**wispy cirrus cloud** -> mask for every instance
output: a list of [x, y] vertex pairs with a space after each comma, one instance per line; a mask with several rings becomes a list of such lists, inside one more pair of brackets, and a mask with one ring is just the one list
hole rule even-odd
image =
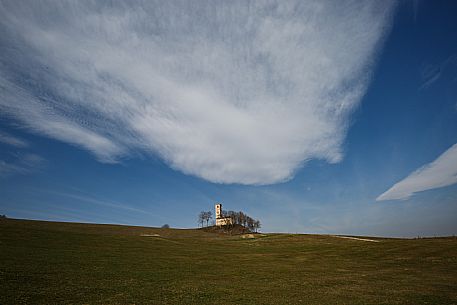
[[0, 111], [20, 121], [32, 131], [87, 149], [103, 162], [114, 162], [137, 151], [159, 156], [175, 169], [213, 182], [252, 184], [267, 184], [288, 180], [308, 159], [321, 159], [332, 163], [341, 161], [343, 155], [342, 146], [351, 112], [359, 103], [365, 92], [376, 55], [389, 28], [394, 5], [391, 1], [282, 1], [278, 2], [228, 1], [189, 2], [169, 1], [138, 1], [121, 3], [42, 1], [2, 1], [0, 5]]
[[377, 197], [376, 201], [389, 200], [409, 199], [415, 193], [451, 185], [457, 183], [457, 144], [455, 144], [434, 161], [418, 169], [409, 175], [409, 176], [397, 183], [384, 193]]
[[45, 159], [38, 155], [33, 153], [22, 153], [14, 156], [13, 160], [0, 160], [0, 177], [8, 176], [14, 174], [28, 174], [33, 172], [43, 167], [45, 163]]
[[439, 63], [433, 64], [429, 64], [423, 67], [421, 75], [423, 80], [423, 83], [420, 88], [425, 89], [429, 87], [443, 77], [443, 75], [448, 75], [452, 82], [455, 82], [456, 78], [457, 70], [457, 54], [453, 54], [447, 58], [443, 61]]
[[2, 150], [2, 155], [0, 159], [0, 177], [6, 177], [15, 174], [28, 174], [40, 169], [45, 164], [45, 160], [37, 154], [24, 151], [30, 147], [30, 142], [6, 132], [0, 130], [0, 143], [7, 144], [6, 149]]
[[[98, 198], [92, 196], [87, 194], [82, 194], [65, 192], [43, 191], [57, 196], [68, 198], [81, 202], [98, 205], [104, 207], [112, 209], [118, 209], [126, 211], [131, 212], [142, 214], [147, 214], [157, 216], [157, 215], [145, 210], [137, 208], [127, 204]], [[42, 191], [44, 190], [39, 190]]]
[[5, 132], [0, 131], [0, 142], [6, 144], [16, 147], [20, 148], [24, 148], [29, 146], [30, 145], [26, 141], [22, 139], [11, 135]]

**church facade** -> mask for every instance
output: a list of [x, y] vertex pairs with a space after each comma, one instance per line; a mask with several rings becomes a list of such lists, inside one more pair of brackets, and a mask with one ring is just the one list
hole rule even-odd
[[218, 203], [216, 203], [215, 206], [216, 225], [217, 226], [221, 226], [230, 225], [234, 223], [230, 217], [223, 217], [222, 212], [222, 204]]

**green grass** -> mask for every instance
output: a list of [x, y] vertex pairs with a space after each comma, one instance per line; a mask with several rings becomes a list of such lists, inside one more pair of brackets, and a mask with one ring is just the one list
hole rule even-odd
[[[254, 239], [243, 239], [238, 236], [226, 236], [195, 230], [157, 229], [153, 228], [30, 221], [9, 219], [0, 223], [0, 304], [415, 304], [457, 304], [457, 238], [408, 239], [379, 239], [379, 243], [359, 241], [319, 235], [268, 234]], [[157, 234], [161, 235], [145, 237], [140, 234]]]

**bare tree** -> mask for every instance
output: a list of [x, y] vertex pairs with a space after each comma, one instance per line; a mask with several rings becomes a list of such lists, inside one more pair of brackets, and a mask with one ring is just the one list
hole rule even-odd
[[248, 216], [247, 217], [247, 226], [251, 232], [252, 231], [254, 230], [254, 226], [255, 220], [252, 218]]
[[247, 218], [248, 216], [244, 213], [241, 211], [237, 214], [239, 214], [239, 224], [245, 227], [246, 227], [247, 222]]
[[212, 218], [212, 213], [211, 211], [207, 211], [206, 213], [205, 211], [205, 216], [204, 220], [206, 221], [206, 225], [207, 227], [209, 222]]
[[203, 222], [204, 224], [206, 212], [202, 211], [201, 211], [198, 216], [198, 224], [202, 225], [200, 226], [203, 227]]
[[232, 211], [228, 211], [227, 214], [229, 218], [230, 216], [231, 221], [229, 225], [230, 229], [231, 228], [236, 224], [236, 212]]
[[209, 223], [213, 216], [211, 211], [201, 211], [198, 216], [198, 222], [203, 228], [203, 225], [206, 221], [206, 225], [207, 227]]
[[255, 232], [259, 231], [257, 230], [261, 228], [261, 224], [259, 220], [257, 220], [254, 222], [254, 226]]

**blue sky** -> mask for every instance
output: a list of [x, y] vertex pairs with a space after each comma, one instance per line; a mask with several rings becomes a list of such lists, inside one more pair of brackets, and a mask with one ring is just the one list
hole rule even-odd
[[214, 202], [222, 202], [225, 209], [242, 210], [262, 221], [262, 231], [395, 236], [416, 236], [453, 235], [457, 233], [457, 37], [457, 4], [452, 1], [366, 1], [232, 2], [141, 2], [110, 6], [102, 2], [0, 1], [0, 213], [17, 218], [158, 226], [167, 223], [174, 227], [188, 228], [196, 226], [198, 211], [213, 209]]

